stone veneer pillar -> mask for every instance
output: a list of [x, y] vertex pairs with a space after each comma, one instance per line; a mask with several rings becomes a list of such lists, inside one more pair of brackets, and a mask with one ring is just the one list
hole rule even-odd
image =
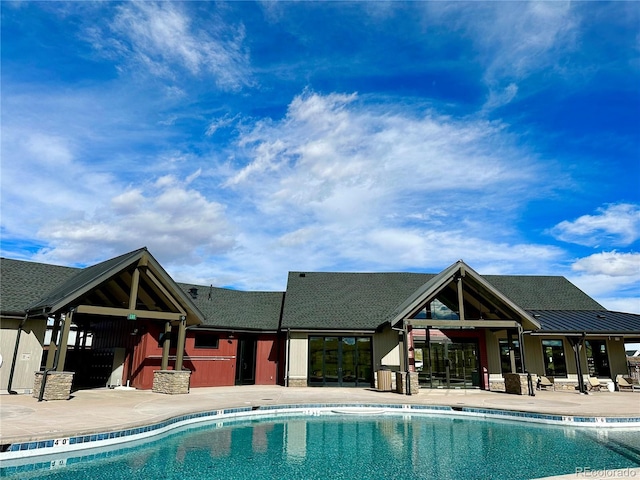
[[409, 375], [409, 390], [408, 394], [413, 395], [417, 394], [419, 389], [419, 378], [417, 372], [396, 372], [396, 387], [395, 392], [402, 394], [407, 394], [407, 375]]
[[175, 371], [177, 370], [156, 370], [154, 373], [152, 391], [156, 393], [169, 394], [188, 394], [190, 387], [190, 379], [191, 371], [187, 370]]
[[396, 380], [396, 388], [395, 390], [397, 393], [404, 394], [406, 393], [406, 377], [407, 373], [398, 371], [399, 372], [395, 372]]
[[505, 389], [506, 393], [522, 395], [528, 395], [529, 391], [528, 389], [527, 374], [511, 373], [505, 373], [504, 376]]
[[409, 372], [410, 396], [411, 395], [413, 395], [418, 394], [419, 388], [419, 377], [418, 372]]
[[[74, 372], [67, 372], [49, 371], [47, 374], [46, 384], [43, 396], [43, 400], [49, 401], [52, 400], [69, 400], [74, 376]], [[34, 386], [32, 396], [39, 399], [42, 386], [42, 382], [44, 377], [44, 371], [37, 371], [35, 374]]]

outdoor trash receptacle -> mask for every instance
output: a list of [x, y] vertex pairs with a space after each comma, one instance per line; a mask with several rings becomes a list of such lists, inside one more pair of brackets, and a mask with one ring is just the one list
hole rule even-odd
[[392, 391], [392, 372], [389, 370], [379, 370], [377, 373], [377, 377], [378, 391]]

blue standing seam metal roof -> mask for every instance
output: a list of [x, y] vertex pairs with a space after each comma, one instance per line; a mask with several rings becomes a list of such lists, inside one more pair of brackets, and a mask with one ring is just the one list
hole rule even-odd
[[613, 311], [591, 310], [566, 311], [550, 310], [530, 310], [529, 312], [537, 318], [541, 325], [540, 332], [574, 333], [578, 334], [586, 332], [593, 334], [624, 334], [625, 336], [634, 335], [640, 338], [640, 315]]

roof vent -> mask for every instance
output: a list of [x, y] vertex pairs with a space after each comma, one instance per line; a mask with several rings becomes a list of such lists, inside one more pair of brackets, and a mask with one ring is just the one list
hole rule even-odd
[[189, 289], [188, 292], [192, 298], [192, 299], [196, 299], [198, 295], [198, 289], [195, 287], [193, 287]]
[[299, 277], [306, 277], [306, 273], [301, 273], [300, 272]]
[[597, 314], [597, 318], [602, 319], [606, 318], [604, 314]]

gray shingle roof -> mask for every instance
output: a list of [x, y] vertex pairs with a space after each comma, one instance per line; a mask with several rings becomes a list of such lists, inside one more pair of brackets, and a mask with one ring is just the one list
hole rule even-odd
[[541, 324], [541, 332], [577, 333], [588, 332], [590, 333], [635, 335], [640, 339], [640, 315], [636, 314], [598, 310], [561, 311], [557, 310], [532, 310], [529, 312], [536, 317]]
[[[282, 328], [305, 329], [376, 329], [386, 320], [389, 313], [394, 311], [419, 289], [433, 279], [435, 274], [405, 273], [372, 273], [292, 272], [289, 275], [282, 322]], [[550, 276], [486, 275], [483, 278], [523, 310], [607, 310], [565, 278]]]
[[[200, 295], [192, 301], [204, 316], [204, 326], [221, 328], [269, 331], [277, 330], [282, 312], [282, 328], [305, 329], [376, 329], [384, 322], [388, 314], [409, 298], [420, 287], [434, 278], [435, 274], [409, 273], [373, 273], [289, 272], [286, 296], [283, 292], [246, 292], [213, 287], [177, 284], [186, 294], [191, 287], [197, 287]], [[571, 331], [615, 329], [635, 327], [638, 315], [609, 312], [563, 277], [542, 276], [484, 275], [484, 279], [523, 309], [541, 315], [544, 331]], [[106, 272], [140, 252], [135, 251], [84, 269], [72, 268], [4, 258], [0, 259], [0, 311], [5, 315], [23, 315], [28, 307], [48, 305], [85, 284], [88, 279], [100, 277], [101, 272]], [[606, 314], [607, 324], [595, 321], [598, 312]]]
[[4, 315], [24, 315], [27, 308], [36, 303], [50, 292], [59, 287], [79, 272], [81, 269], [5, 258], [0, 258], [0, 312]]
[[483, 277], [497, 289], [525, 310], [535, 309], [540, 310], [606, 310], [605, 308], [565, 278], [561, 276], [507, 275], [483, 275]]
[[383, 323], [387, 314], [433, 276], [428, 274], [404, 273], [359, 273], [289, 272], [282, 323], [282, 328], [306, 329], [375, 329]]
[[278, 331], [284, 292], [250, 292], [188, 284], [177, 284], [187, 295], [191, 288], [198, 288], [197, 297], [192, 300], [204, 316], [204, 327], [226, 328], [236, 330]]
[[83, 269], [77, 270], [75, 274], [57, 287], [50, 291], [43, 297], [33, 304], [28, 305], [28, 308], [35, 309], [50, 307], [60, 301], [70, 296], [101, 277], [120, 265], [124, 268], [128, 267], [133, 259], [140, 255], [147, 248], [141, 248]]

